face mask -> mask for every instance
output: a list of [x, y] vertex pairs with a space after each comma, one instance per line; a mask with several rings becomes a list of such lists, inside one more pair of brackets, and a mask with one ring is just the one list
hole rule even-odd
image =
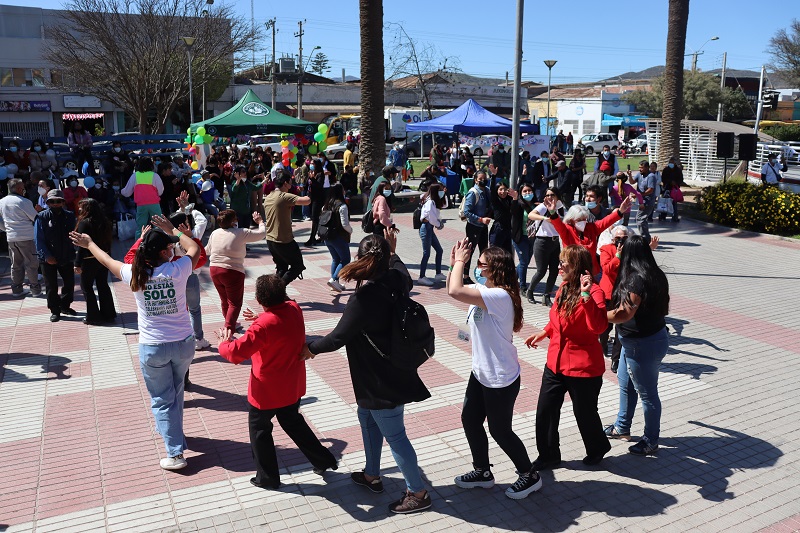
[[497, 150], [501, 153], [504, 152], [504, 148], [502, 147], [501, 147]]
[[586, 203], [586, 207], [590, 209], [595, 209], [597, 206], [597, 202], [593, 201], [594, 202], [588, 202]]
[[585, 221], [580, 221], [575, 223], [575, 228], [580, 232], [584, 232], [587, 222]]
[[100, 189], [102, 188], [102, 184], [100, 183], [96, 183], [94, 186], [95, 189]]
[[484, 269], [481, 267], [476, 267], [474, 270], [475, 279], [478, 284], [485, 285], [487, 281], [486, 277], [482, 275], [482, 273]]
[[77, 181], [70, 181], [69, 183], [70, 187], [77, 187], [78, 183]]
[[670, 168], [674, 168], [675, 166], [675, 164], [673, 163], [669, 163], [668, 166]]
[[[769, 162], [769, 164], [774, 166], [774, 165], [776, 161], [775, 159], [770, 159]], [[16, 150], [11, 150], [14, 151]]]
[[311, 171], [315, 171], [315, 167], [316, 166], [312, 165], [310, 167], [309, 165], [309, 170]]
[[172, 248], [170, 248], [169, 252], [170, 252], [169, 256], [167, 260], [168, 262], [173, 260], [175, 256], [175, 251], [174, 247]]
[[441, 190], [437, 192], [439, 193], [438, 194], [439, 198], [444, 198], [445, 194], [445, 191]]
[[617, 248], [624, 246], [627, 237], [624, 237], [620, 238], [615, 238], [614, 243]]
[[42, 148], [41, 146], [37, 145], [33, 147], [35, 152], [40, 152]]
[[46, 189], [42, 187], [38, 187], [37, 191], [40, 196], [45, 196], [47, 192], [47, 190]]
[[480, 187], [485, 187], [486, 185], [486, 180], [479, 180], [474, 183]]
[[120, 186], [116, 185], [112, 186], [112, 188], [114, 191], [118, 191], [120, 190]]
[[610, 156], [610, 151], [603, 151], [603, 154], [606, 158]]
[[117, 153], [121, 152], [121, 147], [115, 147], [114, 146], [113, 151]]
[[392, 195], [392, 191], [390, 190], [384, 190], [383, 193], [384, 196], [387, 197], [391, 196]]
[[526, 202], [529, 202], [533, 200], [534, 196], [533, 192], [528, 194], [523, 194], [522, 197]]
[[15, 146], [12, 146], [9, 148], [12, 153], [16, 153], [18, 150], [19, 149]]

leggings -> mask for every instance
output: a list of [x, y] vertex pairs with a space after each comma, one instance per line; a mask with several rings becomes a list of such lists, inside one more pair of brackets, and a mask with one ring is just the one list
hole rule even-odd
[[555, 285], [558, 274], [558, 266], [560, 251], [560, 244], [558, 238], [536, 237], [533, 248], [533, 255], [537, 270], [533, 277], [529, 286], [531, 291], [535, 290], [538, 283], [544, 278], [545, 274], [549, 272], [546, 283], [544, 295], [550, 295]]
[[245, 274], [236, 270], [220, 267], [212, 266], [210, 269], [210, 275], [221, 301], [221, 306], [223, 314], [225, 318], [225, 327], [234, 330], [242, 307], [244, 290]]

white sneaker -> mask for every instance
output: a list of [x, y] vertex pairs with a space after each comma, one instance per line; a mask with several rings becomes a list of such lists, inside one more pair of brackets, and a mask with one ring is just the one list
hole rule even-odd
[[432, 286], [435, 282], [429, 278], [425, 277], [420, 277], [417, 281], [419, 285], [428, 286]]
[[207, 339], [203, 338], [201, 339], [196, 339], [195, 344], [195, 349], [198, 350], [202, 350], [207, 348], [210, 347], [210, 343]]
[[332, 278], [326, 284], [332, 289], [337, 292], [344, 292], [342, 291], [346, 289], [345, 288], [342, 284]]
[[439, 273], [433, 278], [435, 282], [436, 281], [446, 281], [447, 277], [445, 274], [441, 273]]
[[186, 467], [188, 463], [185, 459], [182, 454], [177, 456], [165, 458], [160, 460], [160, 468], [167, 470], [178, 470]]

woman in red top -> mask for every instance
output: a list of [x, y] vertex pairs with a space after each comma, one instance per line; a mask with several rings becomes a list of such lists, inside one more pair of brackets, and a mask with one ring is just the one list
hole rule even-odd
[[631, 198], [626, 198], [619, 207], [600, 221], [595, 221], [594, 217], [587, 207], [582, 205], [574, 205], [570, 207], [563, 219], [560, 219], [556, 210], [556, 199], [546, 197], [543, 202], [547, 208], [552, 223], [561, 238], [563, 247], [575, 244], [582, 246], [590, 252], [592, 259], [592, 275], [597, 276], [600, 272], [600, 266], [597, 257], [597, 244], [599, 235], [605, 230], [622, 218], [623, 214], [629, 211], [631, 207]]
[[550, 308], [549, 322], [544, 329], [526, 340], [526, 345], [536, 348], [545, 337], [550, 337], [545, 370], [543, 374], [536, 414], [536, 438], [539, 455], [532, 467], [537, 470], [552, 468], [561, 463], [558, 427], [560, 412], [566, 392], [571, 396], [574, 414], [587, 452], [583, 462], [588, 465], [597, 465], [611, 448], [606, 438], [597, 408], [605, 365], [598, 337], [607, 327], [606, 307], [602, 291], [593, 281], [590, 271], [592, 267], [591, 253], [580, 245], [568, 245], [561, 253], [559, 269], [563, 282], [556, 295], [556, 304]]
[[299, 410], [300, 401], [306, 390], [306, 378], [305, 361], [299, 357], [305, 343], [305, 329], [302, 311], [296, 302], [288, 299], [284, 282], [276, 275], [262, 275], [256, 281], [256, 299], [265, 311], [258, 316], [245, 310], [245, 319], [254, 320], [243, 337], [233, 340], [231, 329], [221, 328], [217, 334], [220, 339], [219, 352], [221, 356], [236, 364], [252, 358], [252, 364], [248, 388], [249, 416], [249, 431], [252, 450], [256, 465], [256, 474], [249, 482], [258, 488], [277, 489], [280, 485], [277, 459], [272, 433], [272, 418], [276, 416], [282, 428], [314, 466], [314, 473], [321, 475], [327, 469], [337, 469], [337, 462], [332, 453], [319, 442]]

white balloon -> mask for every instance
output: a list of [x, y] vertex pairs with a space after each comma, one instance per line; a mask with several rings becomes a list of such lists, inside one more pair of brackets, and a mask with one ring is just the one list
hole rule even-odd
[[15, 164], [10, 164], [6, 166], [8, 173], [8, 177], [13, 177], [18, 171], [19, 170], [17, 165]]

